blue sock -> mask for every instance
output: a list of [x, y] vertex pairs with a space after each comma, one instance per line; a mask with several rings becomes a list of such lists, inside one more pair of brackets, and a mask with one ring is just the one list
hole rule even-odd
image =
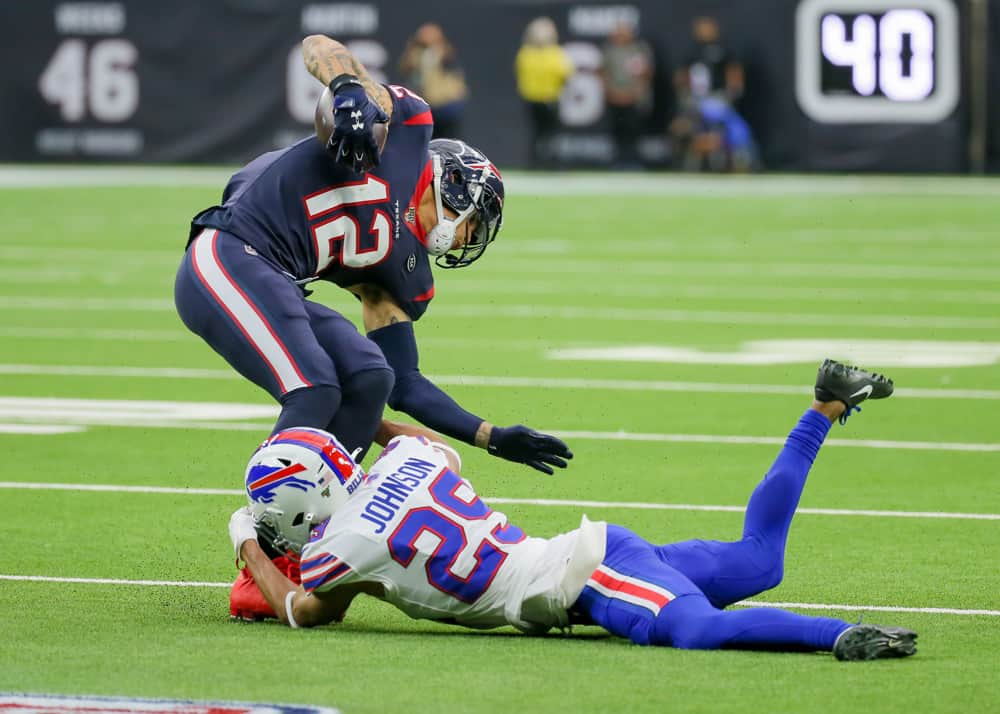
[[782, 581], [785, 548], [788, 532], [811, 466], [831, 426], [829, 419], [810, 409], [801, 418], [790, 434], [784, 447], [763, 479], [756, 487], [748, 502], [742, 539], [734, 542], [695, 540], [661, 546], [655, 550], [662, 560], [685, 575], [699, 587], [714, 606], [721, 608], [774, 587]]
[[783, 553], [785, 540], [810, 469], [832, 424], [826, 416], [810, 409], [801, 418], [789, 435], [784, 446], [768, 472], [752, 494], [747, 506], [744, 525], [744, 537], [758, 537], [778, 545]]

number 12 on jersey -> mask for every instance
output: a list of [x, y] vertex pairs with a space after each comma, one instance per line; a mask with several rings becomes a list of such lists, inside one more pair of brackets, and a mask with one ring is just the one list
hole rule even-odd
[[[463, 499], [459, 492], [466, 482], [447, 468], [428, 487], [436, 506], [424, 506], [409, 511], [387, 540], [391, 557], [403, 567], [409, 567], [419, 551], [416, 545], [418, 539], [428, 533], [439, 542], [424, 563], [428, 582], [437, 589], [463, 602], [474, 603], [488, 588], [508, 555], [484, 536], [475, 547], [474, 556], [475, 564], [465, 577], [456, 574], [454, 567], [461, 554], [469, 547], [466, 524], [484, 521], [494, 513], [475, 493], [470, 501]], [[497, 524], [488, 534], [499, 544], [516, 544], [525, 538], [524, 532], [513, 524]]]
[[357, 210], [349, 211], [353, 207], [387, 203], [389, 195], [389, 183], [367, 174], [363, 180], [331, 187], [305, 197], [304, 202], [308, 219], [319, 218], [333, 213], [337, 214], [312, 226], [313, 242], [317, 260], [315, 274], [320, 274], [335, 261], [348, 268], [365, 268], [377, 264], [386, 258], [391, 250], [392, 232], [392, 222], [386, 210], [375, 209], [367, 227], [368, 233], [373, 236], [373, 244], [365, 249], [360, 246], [359, 237], [362, 229]]

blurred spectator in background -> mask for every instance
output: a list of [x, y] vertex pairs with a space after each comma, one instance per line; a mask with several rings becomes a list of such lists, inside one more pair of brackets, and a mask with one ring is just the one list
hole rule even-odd
[[646, 42], [636, 37], [634, 29], [630, 24], [621, 23], [612, 31], [604, 48], [602, 74], [605, 93], [606, 107], [611, 121], [612, 131], [616, 144], [618, 165], [631, 169], [638, 164], [637, 142], [645, 117], [652, 105], [652, 80], [654, 73], [654, 62], [652, 50]]
[[459, 137], [461, 120], [467, 93], [463, 70], [458, 63], [454, 48], [448, 41], [440, 25], [433, 23], [426, 23], [420, 26], [408, 42], [400, 61], [400, 69], [403, 75], [403, 83], [421, 95], [431, 107], [434, 123], [432, 138], [445, 137]]
[[747, 171], [754, 167], [755, 151], [750, 128], [734, 108], [744, 93], [744, 72], [741, 62], [720, 42], [720, 31], [717, 23], [712, 17], [697, 17], [692, 24], [694, 47], [673, 76], [679, 110], [670, 127], [675, 154], [686, 170]]
[[575, 69], [568, 55], [558, 43], [558, 33], [554, 22], [549, 17], [538, 17], [531, 21], [525, 29], [522, 45], [516, 55], [515, 64], [518, 91], [528, 111], [532, 131], [530, 139], [531, 165], [535, 167], [551, 167], [553, 163], [552, 137], [559, 123], [559, 100], [562, 89]]

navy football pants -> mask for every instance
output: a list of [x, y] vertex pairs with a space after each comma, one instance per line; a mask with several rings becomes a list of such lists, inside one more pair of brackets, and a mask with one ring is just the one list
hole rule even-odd
[[770, 470], [754, 491], [747, 506], [742, 540], [731, 542], [695, 540], [655, 546], [621, 526], [608, 525], [606, 558], [591, 577], [573, 608], [609, 631], [643, 645], [660, 645], [694, 649], [731, 648], [793, 650], [831, 650], [838, 635], [851, 625], [843, 620], [804, 616], [770, 607], [728, 611], [720, 609], [776, 586], [782, 580], [784, 553], [789, 528], [810, 468], [831, 425], [824, 415], [810, 409], [799, 421]]
[[385, 402], [393, 384], [393, 374], [377, 345], [359, 333], [349, 320], [323, 305], [305, 299], [303, 290], [278, 268], [236, 237], [217, 230], [205, 230], [191, 243], [178, 271], [175, 284], [175, 305], [184, 325], [200, 336], [238, 372], [271, 394], [283, 407], [274, 431], [299, 425], [329, 430], [349, 449], [368, 448], [380, 422]]

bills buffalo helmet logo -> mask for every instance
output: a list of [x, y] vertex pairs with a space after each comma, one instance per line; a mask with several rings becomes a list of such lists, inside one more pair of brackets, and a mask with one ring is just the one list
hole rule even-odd
[[276, 489], [281, 486], [287, 486], [299, 489], [304, 492], [316, 485], [313, 481], [295, 476], [307, 469], [302, 463], [291, 463], [284, 466], [272, 466], [261, 464], [253, 466], [248, 473], [246, 486], [249, 497], [256, 502], [268, 504], [274, 501]]
[[[319, 455], [325, 465], [329, 467], [342, 485], [351, 479], [356, 468], [356, 464], [351, 457], [330, 435], [323, 432], [300, 428], [294, 428], [282, 431], [272, 437], [268, 443], [272, 445], [287, 443], [303, 447]], [[320, 483], [324, 482], [326, 478], [321, 478]]]

